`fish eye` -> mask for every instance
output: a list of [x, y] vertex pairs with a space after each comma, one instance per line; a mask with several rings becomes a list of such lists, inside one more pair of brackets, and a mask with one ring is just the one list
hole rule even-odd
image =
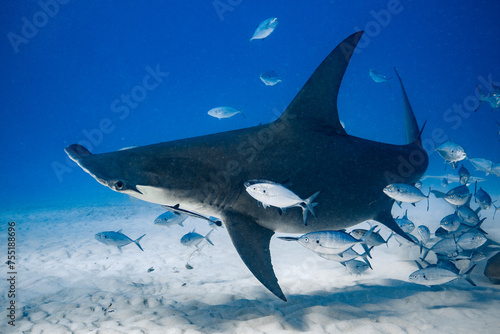
[[304, 240], [305, 242], [309, 242], [309, 238], [307, 237], [305, 237]]
[[263, 193], [266, 193], [266, 190], [263, 190]]
[[317, 239], [316, 242], [318, 244], [321, 242]]
[[115, 185], [115, 188], [118, 190], [122, 190], [124, 185], [122, 181], [117, 181]]

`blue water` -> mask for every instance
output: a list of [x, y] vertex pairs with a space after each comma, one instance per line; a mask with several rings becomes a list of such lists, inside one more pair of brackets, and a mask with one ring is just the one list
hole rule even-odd
[[[393, 66], [399, 69], [419, 123], [428, 122], [423, 136], [431, 149], [433, 143], [439, 145], [447, 136], [464, 147], [470, 156], [500, 162], [498, 127], [499, 113], [484, 103], [476, 114], [471, 112], [476, 102], [475, 86], [489, 79], [500, 83], [500, 57], [498, 16], [500, 5], [499, 1], [441, 1], [432, 3], [421, 1], [247, 1], [243, 0], [199, 1], [60, 1], [56, 8], [52, 0], [39, 1], [5, 1], [0, 12], [1, 42], [0, 53], [1, 144], [1, 183], [0, 202], [3, 207], [119, 202], [129, 199], [100, 185], [67, 158], [63, 150], [71, 144], [83, 141], [93, 153], [110, 152], [124, 147], [150, 144], [252, 126], [270, 121], [283, 111], [322, 60], [344, 38], [361, 28], [367, 31], [359, 52], [354, 55], [343, 82], [339, 100], [340, 116], [350, 134], [379, 141], [402, 144], [404, 140], [400, 90], [395, 79], [390, 86], [373, 82], [368, 73], [371, 68], [394, 77]], [[278, 28], [264, 41], [248, 41], [257, 25], [269, 17], [279, 17]], [[246, 119], [238, 115], [230, 119], [218, 120], [206, 114], [209, 109], [222, 105], [244, 108]], [[267, 88], [259, 79], [260, 73], [272, 69], [282, 76], [283, 82]], [[446, 174], [442, 159], [433, 152], [429, 174]], [[499, 187], [498, 178], [489, 175], [491, 192]], [[119, 100], [126, 94], [137, 97], [128, 106]], [[157, 80], [143, 81], [154, 70], [161, 72]], [[455, 105], [463, 106], [463, 114], [446, 112]]]

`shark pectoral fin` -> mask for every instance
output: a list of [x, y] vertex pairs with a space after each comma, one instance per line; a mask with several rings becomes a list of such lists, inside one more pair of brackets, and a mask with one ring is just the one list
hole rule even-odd
[[376, 221], [383, 224], [393, 231], [400, 235], [412, 243], [414, 243], [414, 242], [400, 227], [396, 222], [390, 213], [391, 212], [384, 211], [380, 213], [373, 219]]
[[242, 260], [257, 279], [271, 292], [284, 301], [288, 301], [287, 300], [279, 285], [272, 266], [269, 246], [271, 238], [274, 232], [257, 224], [254, 219], [246, 215], [227, 211], [224, 215], [224, 222], [233, 243]]

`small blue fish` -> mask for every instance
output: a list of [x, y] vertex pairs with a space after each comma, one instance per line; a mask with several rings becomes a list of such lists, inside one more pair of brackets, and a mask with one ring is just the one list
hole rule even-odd
[[476, 286], [476, 285], [470, 278], [470, 274], [475, 267], [475, 265], [464, 274], [458, 274], [454, 272], [441, 267], [429, 267], [415, 271], [409, 277], [409, 281], [413, 283], [425, 285], [429, 286], [434, 285], [440, 285], [457, 279], [462, 278], [468, 281], [471, 285]]
[[183, 226], [183, 222], [189, 217], [186, 215], [170, 211], [167, 211], [155, 219], [154, 224], [160, 225], [168, 227], [172, 226], [177, 225]]
[[[356, 251], [351, 248], [348, 249], [342, 253], [338, 254], [334, 254], [316, 253], [318, 255], [328, 260], [337, 262], [342, 263], [342, 264], [346, 262], [354, 259], [358, 257], [362, 257], [366, 264], [372, 269], [371, 265], [368, 259], [368, 254], [365, 252], [362, 254], [357, 253]], [[370, 250], [374, 247], [371, 247], [370, 249]]]
[[139, 242], [145, 235], [145, 234], [135, 240], [130, 239], [129, 237], [123, 234], [121, 228], [118, 232], [110, 231], [106, 231], [95, 234], [95, 239], [107, 245], [112, 245], [116, 246], [120, 249], [125, 246], [133, 242], [143, 251], [143, 250]]
[[490, 195], [481, 188], [477, 191], [477, 181], [476, 183], [475, 200], [476, 204], [477, 202], [481, 208], [481, 209], [486, 210], [490, 208], [492, 204], [492, 200]]
[[453, 232], [457, 230], [462, 222], [462, 220], [457, 214], [453, 213], [443, 218], [440, 223], [440, 226], [444, 229], [449, 232]]
[[467, 155], [463, 147], [451, 141], [447, 141], [435, 149], [439, 154], [445, 161], [450, 163], [454, 169], [457, 167], [458, 161], [464, 160], [467, 156]]
[[386, 84], [390, 87], [389, 81], [387, 81], [393, 77], [387, 77], [384, 75], [383, 75], [372, 69], [370, 69], [369, 74], [373, 81], [377, 83], [388, 83]]
[[303, 235], [300, 237], [277, 237], [287, 241], [298, 241], [303, 246], [319, 254], [340, 254], [353, 247], [354, 245], [359, 244], [363, 247], [367, 255], [371, 257], [369, 248], [366, 243], [369, 238], [370, 238], [373, 231], [377, 226], [377, 225], [371, 228], [361, 239], [357, 239], [345, 232], [340, 230], [322, 231], [311, 232]]
[[424, 225], [421, 225], [417, 227], [417, 230], [421, 238], [421, 244], [424, 245], [429, 241], [430, 237], [430, 231], [428, 227]]
[[239, 113], [245, 118], [246, 118], [242, 111], [239, 111], [231, 107], [225, 106], [223, 107], [217, 107], [212, 109], [208, 111], [208, 115], [219, 119], [219, 120], [223, 118], [229, 118]]
[[424, 195], [419, 189], [414, 186], [409, 184], [399, 183], [394, 183], [390, 184], [383, 189], [383, 192], [388, 196], [394, 199], [401, 208], [401, 202], [409, 203], [415, 206], [415, 203], [427, 197], [427, 211], [429, 208], [429, 195]]
[[470, 192], [468, 187], [464, 185], [460, 185], [460, 186], [454, 188], [447, 192], [446, 194], [442, 192], [434, 190], [430, 190], [435, 196], [437, 198], [443, 198], [449, 203], [456, 206], [461, 206], [465, 204], [468, 200], [469, 198]]
[[251, 39], [249, 40], [251, 41], [255, 39], [264, 39], [270, 35], [278, 25], [278, 19], [276, 18], [269, 18], [260, 23], [256, 29]]
[[478, 231], [473, 229], [468, 232], [463, 234], [457, 239], [457, 243], [460, 248], [464, 250], [474, 250], [478, 248], [484, 244], [487, 240], [485, 235]]
[[351, 274], [359, 275], [363, 272], [367, 270], [370, 266], [366, 263], [358, 260], [348, 260], [350, 261], [343, 262], [340, 264], [344, 265]]
[[469, 171], [462, 165], [459, 169], [458, 172], [461, 185], [467, 185], [468, 180], [469, 182], [470, 176], [471, 176]]
[[[384, 244], [388, 245], [388, 243], [389, 239], [393, 236], [392, 232], [386, 240], [379, 234], [380, 230], [378, 231], [374, 231], [372, 232], [370, 237], [366, 239], [366, 243], [368, 247], [373, 247], [378, 246]], [[368, 230], [364, 229], [355, 229], [350, 232], [351, 235], [357, 239], [362, 239], [368, 232]]]
[[470, 158], [469, 161], [474, 167], [477, 170], [484, 172], [488, 175], [491, 171], [492, 170], [493, 162], [489, 160], [481, 158]]
[[201, 235], [195, 232], [195, 230], [186, 234], [181, 238], [180, 242], [184, 245], [189, 247], [194, 246], [199, 249], [199, 244], [204, 240], [205, 240], [213, 246], [214, 245], [210, 239], [209, 238], [210, 235], [213, 231], [213, 229], [204, 236]]
[[273, 71], [269, 71], [261, 74], [260, 77], [261, 81], [267, 86], [273, 86], [280, 82], [282, 82], [282, 79]]
[[496, 109], [500, 108], [500, 87], [499, 87], [494, 84], [492, 84], [492, 89], [487, 93], [485, 95], [477, 85], [477, 89], [479, 93], [479, 95], [480, 105], [476, 108], [475, 112], [479, 109], [483, 101], [488, 103], [492, 109]]
[[407, 211], [406, 209], [405, 214], [402, 218], [396, 217], [395, 220], [396, 222], [403, 231], [403, 232], [407, 233], [407, 234], [412, 232], [415, 228], [415, 227], [414, 223], [410, 220], [408, 219], [407, 215]]

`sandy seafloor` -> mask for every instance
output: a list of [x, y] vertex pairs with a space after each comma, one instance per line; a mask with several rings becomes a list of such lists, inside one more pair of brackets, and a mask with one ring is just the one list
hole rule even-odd
[[[2, 307], [0, 333], [309, 333], [500, 333], [500, 286], [492, 285], [483, 274], [485, 262], [479, 264], [471, 275], [478, 287], [472, 287], [464, 279], [432, 288], [408, 282], [408, 275], [418, 268], [409, 259], [418, 255], [418, 247], [402, 247], [394, 240], [373, 250], [372, 269], [359, 276], [352, 275], [338, 263], [325, 260], [294, 242], [285, 242], [274, 237], [270, 243], [275, 271], [288, 302], [281, 301], [265, 289], [246, 268], [233, 247], [225, 229], [213, 231], [211, 238], [215, 246], [204, 246], [200, 252], [189, 258], [194, 250], [179, 243], [180, 238], [195, 227], [197, 232], [205, 234], [211, 229], [205, 222], [189, 218], [183, 226], [165, 227], [152, 224], [155, 217], [164, 211], [158, 206], [134, 200], [122, 205], [44, 209], [30, 209], [2, 212], [2, 221], [15, 221], [17, 225], [17, 272], [16, 291], [17, 318], [15, 328], [7, 324], [6, 309]], [[409, 208], [408, 216], [417, 225], [426, 223], [433, 232], [443, 216], [454, 211], [446, 204], [432, 198], [429, 212], [425, 211], [426, 203], [418, 203], [416, 208], [404, 204], [402, 209]], [[141, 242], [144, 252], [132, 243], [121, 250], [100, 243], [93, 238], [96, 232], [121, 229], [133, 239], [147, 233]], [[482, 225], [491, 237], [500, 241], [500, 217], [492, 221], [493, 209], [481, 213], [488, 220]], [[2, 224], [2, 238], [6, 238], [6, 224]], [[2, 292], [7, 290], [6, 280], [2, 279]], [[384, 227], [381, 234], [386, 237], [390, 231]], [[7, 296], [2, 293], [2, 305], [6, 305]], [[395, 206], [393, 213], [401, 214], [402, 210]], [[188, 260], [193, 269], [188, 270], [185, 266]], [[2, 273], [9, 271], [2, 262]]]

